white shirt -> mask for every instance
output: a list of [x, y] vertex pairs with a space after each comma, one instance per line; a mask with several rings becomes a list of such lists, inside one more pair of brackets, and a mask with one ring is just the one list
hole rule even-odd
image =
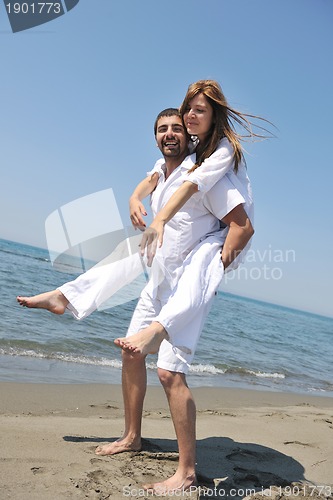
[[187, 180], [197, 185], [199, 190], [203, 192], [207, 192], [227, 173], [232, 171], [234, 167], [234, 150], [228, 139], [225, 136], [220, 142], [218, 146], [211, 156], [204, 160], [202, 164], [192, 172], [186, 175], [186, 180]]
[[[199, 191], [193, 195], [165, 226], [162, 247], [157, 249], [155, 264], [159, 266], [170, 287], [173, 287], [179, 278], [184, 260], [194, 247], [204, 239], [213, 235], [220, 239], [222, 248], [229, 228], [220, 229], [220, 219], [224, 218], [233, 208], [243, 203], [246, 211], [252, 208], [252, 199], [249, 181], [243, 164], [241, 164], [237, 175], [231, 170], [227, 173], [207, 192]], [[155, 171], [160, 175], [156, 188], [151, 196], [151, 206], [154, 217], [162, 209], [172, 195], [189, 176], [187, 172], [194, 165], [196, 157], [194, 153], [185, 159], [180, 166], [175, 169], [165, 181], [165, 164], [163, 159], [157, 161], [152, 171], [147, 174], [152, 175]], [[236, 258], [235, 266], [228, 266], [234, 269], [239, 263], [240, 259]], [[237, 183], [237, 189], [233, 183]], [[239, 175], [239, 179], [234, 178]], [[206, 187], [210, 186], [206, 182]]]

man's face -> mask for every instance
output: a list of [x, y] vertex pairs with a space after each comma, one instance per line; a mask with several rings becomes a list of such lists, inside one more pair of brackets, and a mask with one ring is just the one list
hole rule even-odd
[[176, 116], [166, 116], [159, 118], [157, 125], [156, 140], [159, 148], [165, 158], [169, 158], [186, 157], [188, 146], [188, 140], [181, 118], [175, 115]]

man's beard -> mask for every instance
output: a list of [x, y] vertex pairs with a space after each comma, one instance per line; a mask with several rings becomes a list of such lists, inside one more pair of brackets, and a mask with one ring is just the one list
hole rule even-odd
[[163, 145], [162, 152], [165, 157], [176, 157], [180, 156], [181, 152], [180, 150], [180, 146], [179, 143], [176, 147], [170, 150], [168, 147], [164, 146]]

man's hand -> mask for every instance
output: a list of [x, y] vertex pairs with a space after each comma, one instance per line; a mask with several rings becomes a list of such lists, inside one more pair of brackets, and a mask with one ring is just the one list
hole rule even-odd
[[162, 221], [155, 219], [149, 227], [144, 231], [140, 245], [141, 250], [141, 254], [143, 257], [146, 251], [147, 255], [147, 265], [150, 267], [156, 252], [157, 245], [161, 248], [163, 241], [164, 228], [164, 224]]
[[133, 225], [135, 229], [139, 229], [143, 230], [147, 227], [146, 226], [145, 222], [142, 217], [147, 215], [147, 213], [144, 206], [140, 200], [139, 198], [135, 197], [132, 196], [129, 201], [130, 218]]

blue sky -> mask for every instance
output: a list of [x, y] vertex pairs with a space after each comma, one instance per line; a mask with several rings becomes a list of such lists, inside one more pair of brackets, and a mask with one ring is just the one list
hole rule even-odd
[[1, 114], [1, 157], [0, 237], [46, 248], [44, 221], [57, 208], [75, 199], [110, 187], [114, 190], [122, 217], [126, 221], [129, 194], [159, 156], [153, 137], [153, 121], [162, 108], [180, 105], [190, 82], [210, 77], [219, 81], [231, 105], [243, 111], [264, 116], [277, 126], [276, 138], [246, 146], [248, 169], [252, 181], [256, 204], [256, 228], [251, 257], [243, 272], [228, 279], [224, 289], [231, 292], [313, 312], [332, 316], [333, 244], [331, 191], [333, 183], [331, 144], [332, 138], [332, 80], [333, 4], [331, 0], [170, 0], [164, 3], [153, 0], [81, 0], [73, 10], [50, 23], [16, 34], [11, 32], [4, 5], [0, 4]]

